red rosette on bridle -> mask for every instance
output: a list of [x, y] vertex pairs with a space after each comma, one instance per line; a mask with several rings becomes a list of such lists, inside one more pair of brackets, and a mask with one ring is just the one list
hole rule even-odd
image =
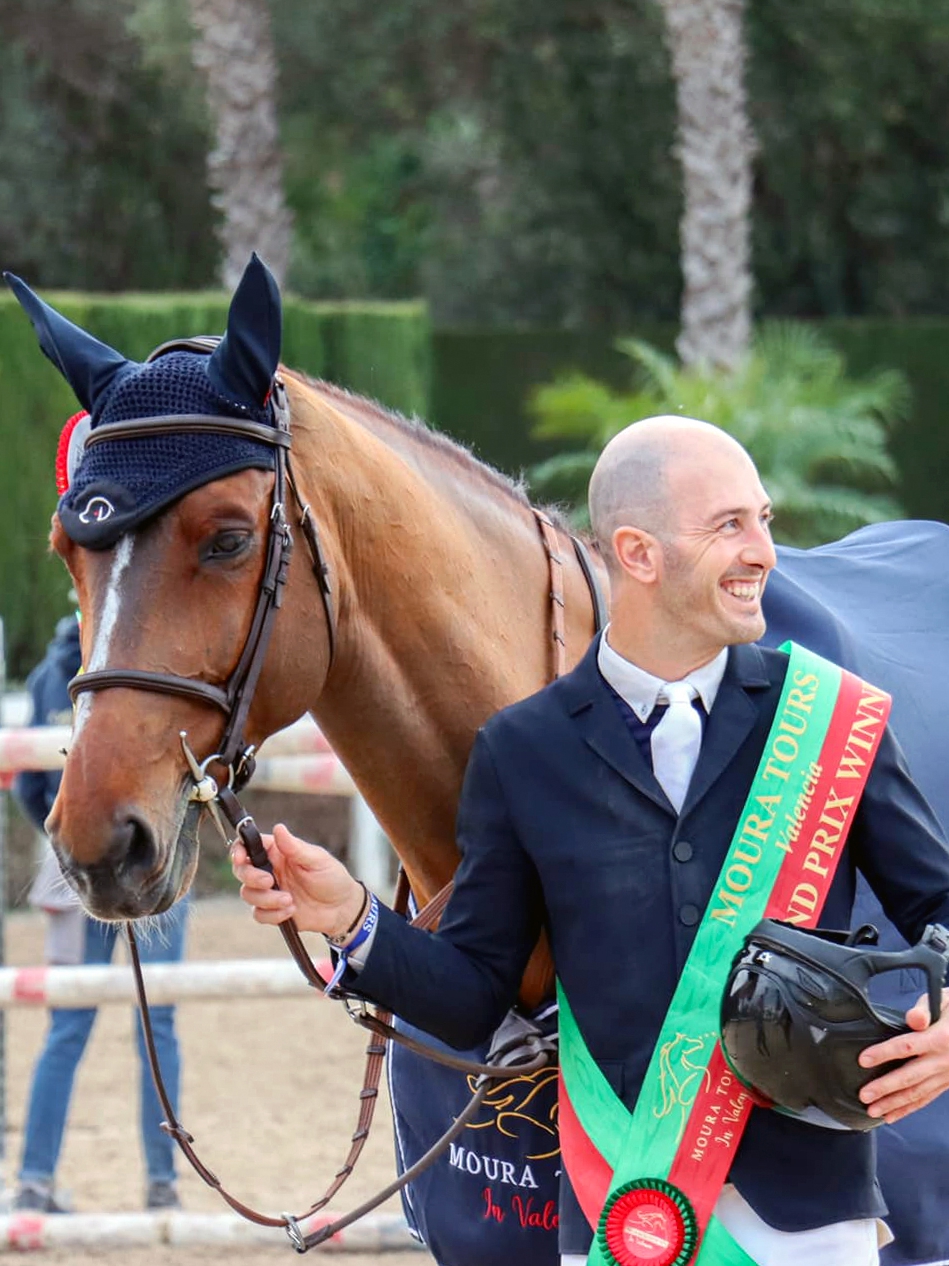
[[597, 1236], [601, 1250], [612, 1266], [687, 1266], [695, 1251], [699, 1237], [696, 1217], [688, 1199], [676, 1186], [662, 1179], [642, 1179], [625, 1184], [610, 1196], [601, 1216]]
[[70, 445], [77, 427], [83, 420], [89, 418], [87, 410], [80, 410], [69, 418], [65, 424], [60, 435], [57, 448], [55, 463], [55, 474], [57, 494], [61, 496], [68, 490], [70, 481]]

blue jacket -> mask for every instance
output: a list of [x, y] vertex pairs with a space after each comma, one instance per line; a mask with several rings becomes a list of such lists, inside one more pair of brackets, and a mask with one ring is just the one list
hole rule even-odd
[[[597, 640], [574, 671], [537, 694], [500, 712], [480, 731], [468, 766], [458, 821], [462, 857], [452, 898], [437, 936], [420, 933], [386, 910], [366, 967], [346, 984], [461, 1049], [473, 1046], [491, 1032], [514, 999], [523, 968], [542, 925], [548, 930], [558, 972], [592, 1055], [628, 1108], [635, 1104], [651, 1052], [744, 803], [780, 694], [787, 656], [755, 645], [732, 648], [682, 814], [677, 818], [631, 736], [596, 666]], [[949, 851], [935, 816], [911, 780], [896, 741], [886, 733], [821, 920], [824, 927], [848, 926], [859, 864], [903, 936], [915, 942], [929, 921], [949, 922]], [[875, 1176], [874, 1135], [825, 1130], [756, 1108], [729, 1177], [769, 1225], [796, 1230], [885, 1211]], [[571, 1200], [562, 1202], [561, 1252], [585, 1252], [591, 1232]]]
[[[26, 681], [32, 702], [32, 726], [72, 725], [73, 712], [67, 686], [81, 666], [80, 633], [78, 619], [73, 615], [60, 620], [43, 659], [33, 670]], [[19, 804], [32, 823], [41, 831], [57, 794], [62, 775], [60, 771], [28, 771], [16, 775], [13, 790]]]

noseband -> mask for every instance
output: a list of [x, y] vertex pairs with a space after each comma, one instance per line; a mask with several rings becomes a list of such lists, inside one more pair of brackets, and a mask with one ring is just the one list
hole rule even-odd
[[[270, 640], [274, 618], [281, 605], [293, 548], [293, 537], [286, 517], [285, 498], [289, 487], [300, 511], [299, 524], [310, 553], [326, 618], [330, 668], [335, 654], [335, 620], [329, 570], [310, 509], [301, 499], [290, 466], [290, 418], [284, 385], [278, 374], [271, 395], [276, 423], [272, 426], [238, 418], [209, 415], [168, 415], [100, 425], [90, 432], [85, 447], [111, 440], [149, 437], [184, 432], [207, 432], [238, 437], [273, 446], [275, 474], [269, 520], [265, 564], [250, 628], [238, 662], [223, 686], [174, 674], [135, 669], [109, 668], [77, 675], [68, 685], [73, 703], [82, 692], [119, 687], [179, 696], [209, 703], [223, 711], [227, 719], [219, 750], [198, 763], [182, 735], [183, 746], [196, 786], [191, 798], [204, 802], [214, 801], [218, 787], [205, 771], [212, 763], [226, 767], [228, 786], [238, 789], [248, 782], [254, 770], [254, 748], [244, 742], [244, 728]], [[181, 339], [161, 345], [149, 356], [149, 362], [168, 352], [184, 350], [210, 355], [219, 340], [213, 338]]]

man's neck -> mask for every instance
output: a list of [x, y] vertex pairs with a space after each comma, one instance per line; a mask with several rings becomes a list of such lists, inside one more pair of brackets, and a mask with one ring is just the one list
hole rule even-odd
[[708, 648], [677, 646], [659, 638], [654, 639], [634, 635], [610, 623], [608, 635], [609, 646], [618, 654], [640, 668], [664, 681], [679, 681], [716, 658], [724, 648], [720, 646]]

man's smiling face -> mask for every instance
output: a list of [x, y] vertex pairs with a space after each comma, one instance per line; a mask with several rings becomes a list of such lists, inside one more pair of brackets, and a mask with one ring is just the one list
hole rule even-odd
[[776, 561], [770, 530], [771, 504], [752, 461], [737, 445], [699, 442], [691, 453], [677, 455], [670, 463], [667, 473], [669, 501], [674, 510], [672, 532], [662, 537], [662, 573], [659, 596], [665, 616], [673, 622], [677, 639], [690, 642], [698, 663], [707, 662], [725, 646], [756, 641], [766, 631], [761, 602], [766, 580]]

